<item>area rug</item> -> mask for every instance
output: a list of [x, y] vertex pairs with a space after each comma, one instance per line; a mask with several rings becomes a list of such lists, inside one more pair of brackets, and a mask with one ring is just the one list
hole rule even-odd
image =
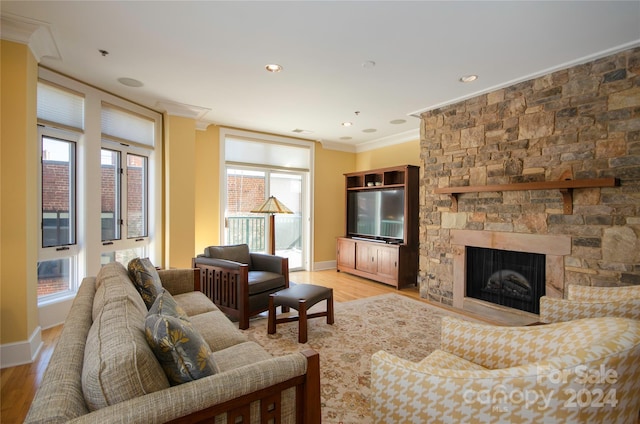
[[[440, 346], [440, 319], [446, 315], [456, 315], [447, 311], [401, 295], [393, 293], [335, 304], [335, 325], [327, 325], [325, 317], [308, 320], [308, 343], [298, 344], [298, 322], [279, 324], [275, 335], [267, 335], [267, 319], [252, 320], [250, 328], [244, 331], [250, 339], [258, 343], [274, 356], [300, 351], [308, 347], [320, 353], [322, 422], [326, 424], [351, 424], [372, 422], [369, 409], [370, 389], [370, 360], [373, 353], [384, 350], [407, 360], [418, 361]], [[324, 310], [326, 302], [322, 301], [312, 308], [311, 312]]]

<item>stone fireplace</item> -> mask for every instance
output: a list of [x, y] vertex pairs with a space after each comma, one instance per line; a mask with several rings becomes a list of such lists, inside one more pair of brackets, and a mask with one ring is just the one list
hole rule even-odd
[[[564, 297], [564, 286], [571, 284], [606, 286], [640, 284], [640, 48], [635, 48], [423, 113], [421, 128], [420, 257], [419, 285], [421, 297], [462, 309], [472, 309], [486, 315], [511, 308], [500, 305], [487, 307], [486, 302], [466, 296], [466, 251], [468, 246], [545, 254], [545, 296]], [[616, 186], [548, 187], [549, 182], [607, 179], [616, 179]], [[441, 191], [457, 187], [466, 188], [454, 196]], [[516, 189], [500, 190], [506, 185], [517, 185]], [[531, 190], [528, 183], [544, 183]]]

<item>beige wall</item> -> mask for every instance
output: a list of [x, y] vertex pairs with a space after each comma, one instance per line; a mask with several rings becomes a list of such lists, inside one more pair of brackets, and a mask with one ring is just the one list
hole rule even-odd
[[332, 150], [325, 150], [319, 143], [316, 144], [315, 159], [314, 209], [313, 213], [314, 221], [314, 257], [311, 261], [315, 263], [336, 260], [336, 238], [344, 235], [345, 227], [344, 221], [346, 212], [345, 199], [345, 186], [343, 174], [355, 170], [356, 154]]
[[374, 169], [402, 165], [420, 165], [420, 139], [416, 140], [381, 148], [358, 153], [356, 156], [356, 168], [351, 171], [364, 171], [370, 169]]
[[220, 235], [220, 148], [219, 127], [211, 124], [206, 131], [196, 131], [195, 189], [195, 253], [202, 253], [205, 247], [218, 244], [222, 241]]
[[164, 266], [174, 268], [191, 267], [191, 260], [195, 252], [195, 182], [196, 132], [194, 119], [175, 116], [165, 115], [164, 119], [165, 131], [164, 152], [165, 162], [164, 167], [165, 177], [164, 181], [165, 187], [165, 257]]
[[37, 241], [38, 221], [37, 214], [38, 202], [37, 197], [38, 153], [36, 114], [37, 64], [28, 46], [3, 40], [1, 46], [1, 90], [2, 94], [0, 114], [1, 129], [0, 166], [0, 223], [0, 298], [1, 324], [0, 343], [3, 344], [27, 340], [38, 326], [37, 293]]

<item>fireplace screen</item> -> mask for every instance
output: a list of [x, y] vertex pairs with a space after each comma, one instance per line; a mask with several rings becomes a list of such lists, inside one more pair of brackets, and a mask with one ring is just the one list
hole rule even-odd
[[539, 313], [539, 298], [545, 294], [545, 255], [541, 254], [473, 247], [466, 247], [466, 296], [517, 309], [537, 314]]

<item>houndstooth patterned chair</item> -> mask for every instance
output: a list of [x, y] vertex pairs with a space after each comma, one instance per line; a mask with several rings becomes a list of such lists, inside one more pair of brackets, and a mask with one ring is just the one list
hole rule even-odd
[[441, 348], [417, 363], [402, 359], [383, 351], [373, 354], [371, 370], [371, 408], [375, 423], [464, 423], [479, 422], [502, 423], [526, 422], [565, 423], [636, 423], [640, 404], [640, 321], [622, 318], [598, 318], [530, 327], [503, 327], [480, 324], [447, 317], [442, 319]]
[[540, 321], [547, 323], [569, 321], [578, 319], [609, 316], [630, 318], [640, 320], [640, 285], [620, 287], [597, 287], [573, 285], [569, 285], [567, 289], [567, 299], [551, 298], [543, 295], [540, 300]]

